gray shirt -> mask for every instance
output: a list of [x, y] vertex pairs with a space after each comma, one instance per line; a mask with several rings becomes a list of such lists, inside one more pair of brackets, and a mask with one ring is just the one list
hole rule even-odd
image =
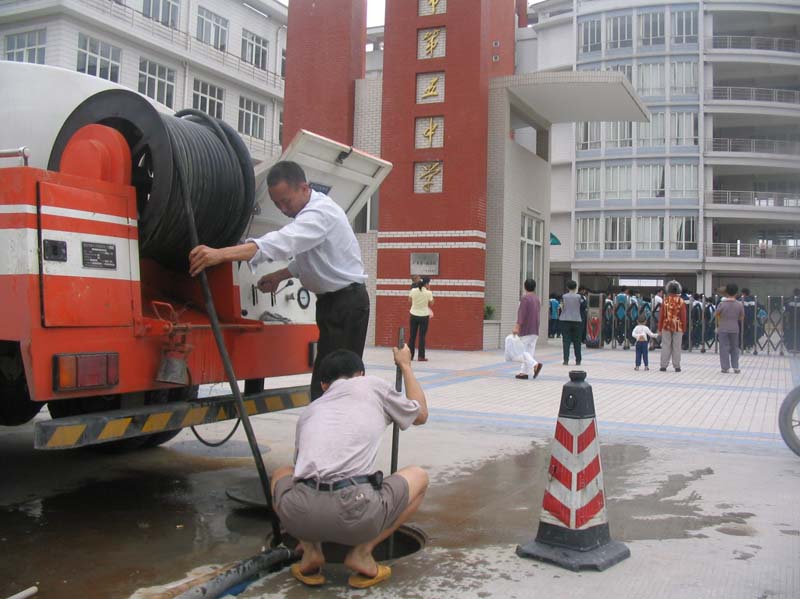
[[374, 472], [377, 451], [383, 433], [389, 423], [396, 422], [403, 431], [415, 421], [420, 409], [419, 403], [394, 390], [393, 386], [382, 379], [372, 376], [359, 376], [349, 379], [340, 379], [334, 382], [322, 396], [307, 407], [298, 421], [296, 429], [294, 480], [312, 478], [326, 483]]
[[582, 320], [580, 311], [581, 297], [578, 293], [570, 292], [563, 295], [562, 299], [563, 307], [559, 320], [564, 321], [576, 321], [580, 322]]
[[742, 303], [732, 298], [723, 298], [717, 308], [715, 313], [719, 319], [719, 326], [717, 331], [723, 333], [739, 333], [739, 322], [744, 316], [744, 308]]

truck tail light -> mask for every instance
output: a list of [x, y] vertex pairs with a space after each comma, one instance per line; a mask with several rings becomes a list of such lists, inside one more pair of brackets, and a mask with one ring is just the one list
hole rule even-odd
[[54, 357], [54, 390], [59, 391], [64, 391], [80, 389], [110, 387], [119, 384], [119, 353], [107, 353], [77, 354], [59, 354]]

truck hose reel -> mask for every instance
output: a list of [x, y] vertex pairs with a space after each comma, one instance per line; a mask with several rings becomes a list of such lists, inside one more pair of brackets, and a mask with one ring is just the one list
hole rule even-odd
[[126, 90], [107, 90], [90, 97], [78, 106], [64, 123], [53, 146], [48, 166], [49, 170], [59, 171], [62, 154], [69, 140], [81, 127], [91, 124], [106, 125], [119, 131], [126, 139], [131, 149], [133, 168], [132, 183], [137, 189], [140, 254], [174, 270], [188, 270], [188, 256], [191, 246], [186, 213], [178, 184], [177, 168], [182, 168], [187, 175], [186, 183], [196, 219], [200, 243], [216, 248], [238, 244], [253, 213], [255, 198], [255, 180], [249, 152], [238, 134], [224, 122], [216, 121], [224, 134], [221, 138], [205, 119], [200, 118], [190, 110], [173, 115], [159, 113], [148, 101], [137, 94]]

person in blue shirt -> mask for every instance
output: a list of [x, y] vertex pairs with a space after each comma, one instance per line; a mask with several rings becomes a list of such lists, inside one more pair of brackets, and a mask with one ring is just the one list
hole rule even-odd
[[557, 294], [551, 292], [549, 302], [548, 338], [553, 338], [560, 337], [560, 333], [558, 323], [558, 319], [560, 311], [560, 303]]

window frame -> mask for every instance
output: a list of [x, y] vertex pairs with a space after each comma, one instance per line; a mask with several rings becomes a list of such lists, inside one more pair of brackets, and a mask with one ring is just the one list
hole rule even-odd
[[[637, 165], [637, 198], [666, 198], [665, 179], [665, 165], [660, 163], [645, 163]], [[660, 187], [653, 187], [653, 182], [658, 183], [660, 178]]]
[[[624, 165], [607, 165], [606, 166], [604, 191], [606, 199], [623, 200], [632, 198], [632, 166], [628, 164]], [[623, 184], [627, 185], [626, 188]]]
[[[606, 49], [621, 49], [633, 47], [633, 19], [632, 15], [619, 15], [606, 18]], [[615, 36], [614, 33], [618, 33], [627, 34], [627, 38], [620, 35]]]
[[142, 9], [143, 16], [151, 19], [167, 27], [178, 30], [180, 22], [180, 0], [143, 0]]
[[[639, 14], [639, 47], [646, 47], [661, 46], [665, 45], [664, 11], [650, 12]], [[655, 36], [653, 34], [655, 28]]]
[[675, 61], [670, 63], [670, 90], [672, 95], [696, 95], [698, 92], [698, 61]]
[[663, 251], [665, 247], [665, 232], [664, 225], [665, 217], [662, 215], [645, 215], [637, 217], [636, 222], [636, 230], [637, 232], [635, 246], [637, 250], [650, 251]]
[[577, 140], [578, 138], [577, 149], [581, 151], [601, 149], [601, 125], [599, 121], [584, 121], [577, 123], [578, 131]]
[[600, 167], [580, 167], [576, 169], [576, 196], [577, 200], [599, 200], [601, 197], [600, 172]]
[[[665, 68], [663, 62], [655, 62], [653, 63], [642, 63], [638, 65], [637, 88], [637, 92], [644, 96], [664, 96], [666, 92], [665, 77]], [[655, 83], [652, 82], [655, 78]], [[646, 83], [644, 79], [648, 80]]]
[[581, 217], [576, 218], [576, 251], [598, 251], [602, 249], [601, 233], [600, 232], [602, 224], [599, 216]]
[[243, 62], [250, 64], [261, 70], [268, 71], [269, 61], [269, 43], [267, 39], [252, 32], [246, 29], [242, 29], [242, 51], [241, 58]]
[[524, 282], [527, 278], [535, 278], [540, 277], [544, 269], [543, 256], [543, 238], [544, 224], [543, 220], [529, 214], [523, 213], [521, 217], [520, 250], [520, 293], [522, 293]]
[[629, 215], [620, 215], [612, 216], [606, 215], [604, 219], [604, 249], [610, 251], [630, 251], [632, 248], [632, 236], [631, 221], [632, 217]]
[[633, 146], [633, 123], [629, 121], [614, 121], [612, 122], [606, 122], [606, 147], [615, 149], [624, 148], [629, 148]]
[[[699, 165], [690, 163], [678, 163], [670, 165], [670, 198], [694, 199], [699, 197]], [[676, 185], [679, 181], [682, 185]], [[689, 175], [687, 179], [687, 172]]]
[[[79, 32], [78, 37], [77, 65], [76, 71], [116, 83], [120, 82], [121, 60], [122, 49], [98, 38]], [[91, 59], [94, 59], [94, 72], [90, 72]], [[107, 69], [108, 76], [104, 77], [102, 73], [103, 68]], [[81, 62], [82, 54], [84, 59], [83, 71], [81, 69]], [[80, 44], [85, 40], [85, 48]], [[96, 49], [92, 49], [93, 43]]]
[[677, 251], [697, 251], [697, 216], [670, 216], [670, 249]]
[[578, 23], [579, 37], [578, 49], [580, 54], [585, 54], [602, 51], [602, 23], [601, 19], [589, 19]]
[[670, 140], [672, 146], [679, 146], [684, 147], [697, 146], [699, 142], [699, 113], [695, 111], [673, 111], [670, 115], [670, 131], [671, 135]]
[[[46, 50], [46, 28], [37, 29], [12, 33], [5, 35], [4, 55], [6, 60], [16, 62], [35, 64], [45, 64]], [[9, 48], [10, 40], [14, 40], [14, 48]], [[18, 47], [17, 43], [21, 40], [24, 45]], [[31, 36], [36, 36], [32, 40]]]
[[[694, 44], [698, 43], [698, 11], [695, 9], [687, 9], [685, 10], [679, 10], [671, 12], [671, 42], [674, 44]], [[690, 32], [687, 32], [687, 25], [689, 25]], [[687, 22], [687, 15], [691, 16]]]
[[[225, 89], [209, 82], [195, 77], [193, 83], [192, 105], [194, 109], [204, 112], [215, 118], [222, 120], [224, 113], [224, 101]], [[212, 91], [219, 92], [218, 96], [212, 95]], [[214, 113], [211, 112], [212, 106], [214, 107]], [[204, 91], [202, 86], [206, 86]]]
[[[242, 95], [239, 95], [239, 103], [237, 129], [240, 134], [249, 136], [255, 139], [265, 140], [266, 126], [266, 117], [267, 105]], [[261, 108], [260, 112], [254, 109], [257, 108]], [[255, 135], [253, 132], [255, 127]]]
[[637, 123], [637, 147], [661, 147], [666, 145], [665, 129], [666, 113], [662, 111], [657, 112], [651, 112], [651, 120], [649, 123], [641, 122]]
[[229, 21], [220, 15], [202, 6], [198, 6], [197, 17], [197, 28], [196, 39], [201, 42], [209, 45], [223, 52], [227, 52], [227, 46], [229, 27]]
[[[138, 89], [139, 93], [145, 95], [170, 108], [174, 108], [176, 80], [176, 70], [140, 55], [139, 66]], [[151, 72], [151, 67], [155, 67], [155, 72]], [[152, 94], [147, 91], [151, 88], [152, 84]]]

